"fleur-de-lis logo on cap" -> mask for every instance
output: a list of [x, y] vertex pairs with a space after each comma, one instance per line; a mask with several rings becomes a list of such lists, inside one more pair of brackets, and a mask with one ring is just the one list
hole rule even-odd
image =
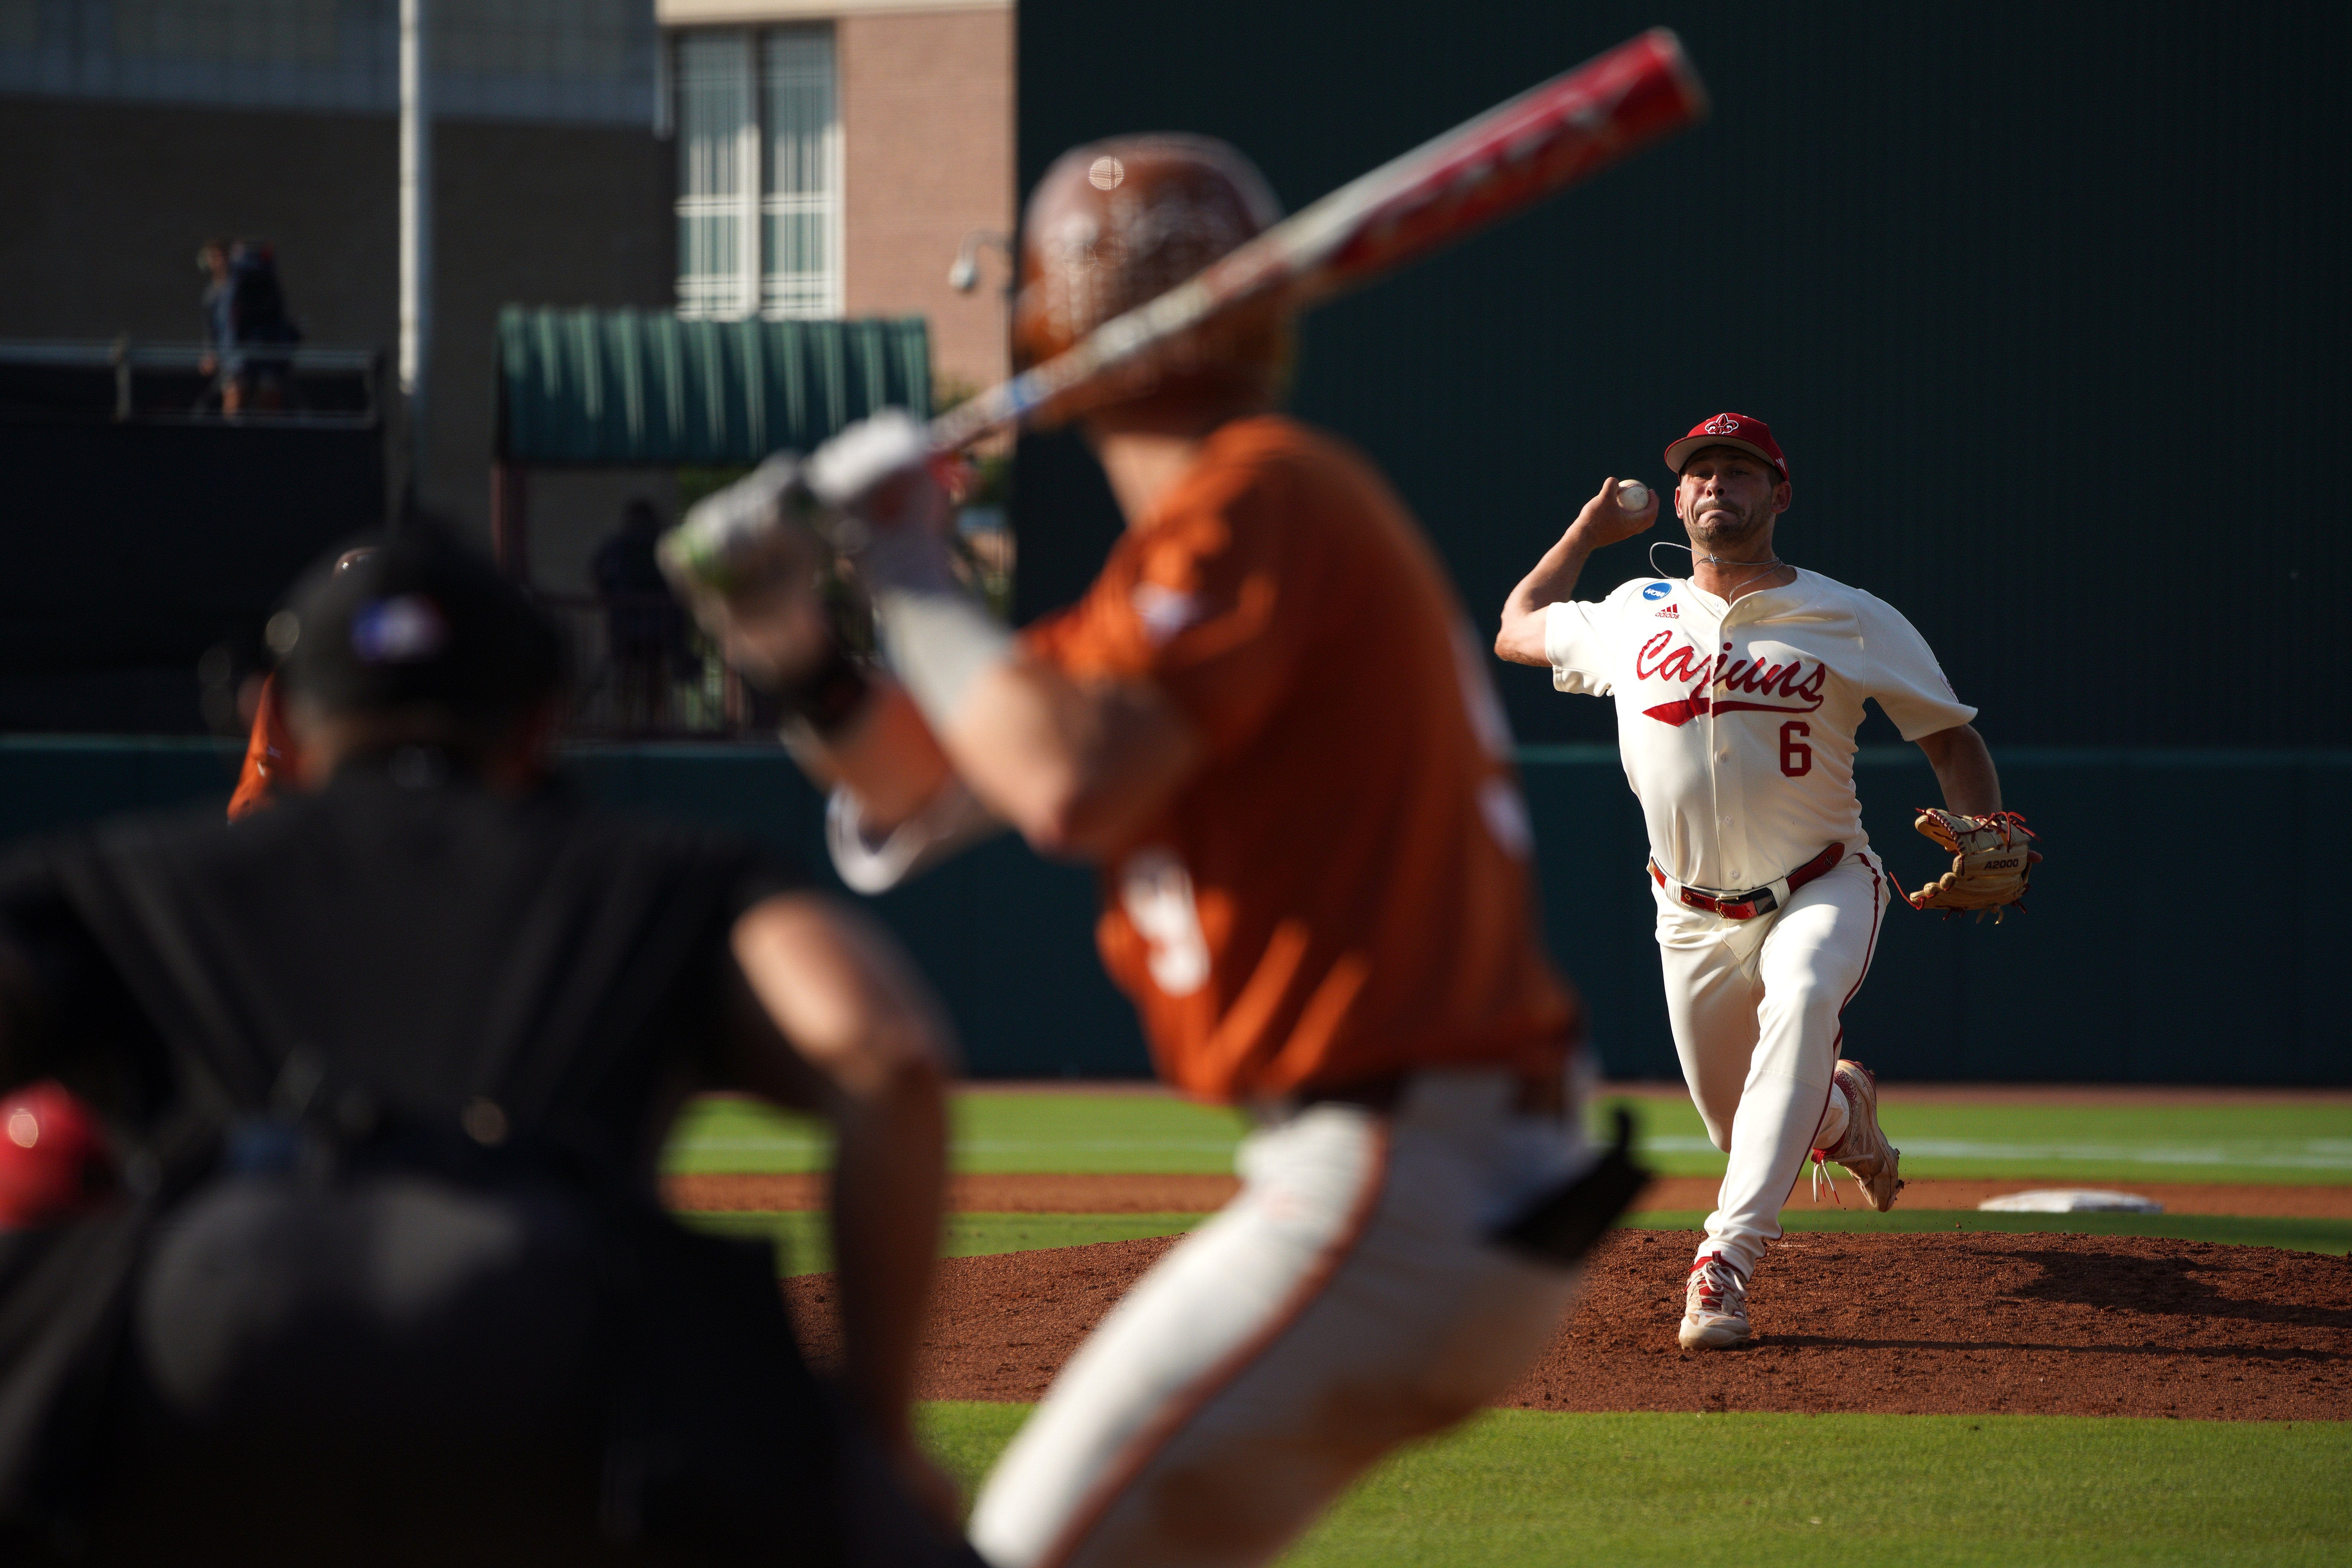
[[1736, 435], [1740, 431], [1741, 421], [1738, 416], [1727, 413], [1717, 416], [1701, 427], [1706, 434]]

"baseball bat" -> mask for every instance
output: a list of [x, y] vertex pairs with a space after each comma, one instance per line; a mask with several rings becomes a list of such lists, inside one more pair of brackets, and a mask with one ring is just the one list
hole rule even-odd
[[1096, 380], [1149, 360], [1188, 333], [1231, 311], [1275, 298], [1302, 309], [1370, 282], [1612, 167], [1633, 153], [1706, 118], [1706, 94], [1673, 30], [1658, 26], [1358, 177], [1255, 237], [1166, 293], [1103, 324], [1066, 352], [954, 407], [932, 421], [928, 430], [934, 450], [952, 452], [1053, 401], [1083, 392]]
[[[1164, 294], [1104, 324], [1062, 353], [907, 432], [908, 446], [950, 453], [1051, 402], [1166, 352], [1190, 333], [1230, 311], [1274, 301], [1300, 309], [1360, 286], [1588, 178], [1705, 117], [1706, 94], [1672, 31], [1661, 26], [1631, 40], [1365, 174], [1255, 237]], [[793, 464], [780, 459], [698, 503], [662, 543], [664, 567], [678, 584], [721, 584], [747, 574], [787, 500], [817, 527], [821, 512]]]

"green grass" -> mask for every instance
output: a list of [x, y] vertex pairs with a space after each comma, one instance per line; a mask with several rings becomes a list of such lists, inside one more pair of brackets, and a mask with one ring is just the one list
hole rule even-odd
[[[1792, 1565], [2319, 1563], [2352, 1561], [2352, 1423], [2217, 1423], [2016, 1416], [1579, 1415], [1501, 1411], [1398, 1458], [1359, 1486], [1287, 1559], [1290, 1568], [1376, 1563], [1474, 1568], [1575, 1563]], [[2074, 1184], [2165, 1181], [2352, 1184], [2352, 1107], [2327, 1104], [2186, 1107], [1906, 1105], [1895, 1084], [1881, 1112], [1911, 1174]], [[1137, 1095], [979, 1094], [958, 1097], [956, 1167], [966, 1172], [1229, 1172], [1237, 1119], [1170, 1099]], [[1784, 1214], [1790, 1231], [2003, 1231], [2151, 1236], [2352, 1253], [2352, 1222], [2200, 1215], [2027, 1215], [1855, 1209]], [[704, 1100], [689, 1110], [665, 1163], [671, 1171], [712, 1173], [821, 1170], [829, 1152], [819, 1130], [741, 1101]], [[1175, 1233], [1197, 1222], [1196, 1215], [977, 1215], [952, 1218], [943, 1250], [956, 1257]], [[926, 1432], [943, 1460], [968, 1484], [975, 1483], [1025, 1415], [1025, 1406], [943, 1403], [925, 1409]], [[1723, 1170], [1686, 1100], [1638, 1100], [1648, 1163], [1664, 1173], [1713, 1175]], [[827, 1266], [821, 1214], [696, 1215], [698, 1226], [777, 1237], [787, 1272]], [[1643, 1215], [1645, 1226], [1696, 1229], [1696, 1212]]]
[[[1691, 1564], [1958, 1568], [1962, 1565], [2316, 1564], [2344, 1562], [2352, 1551], [2352, 1423], [2218, 1423], [2060, 1417], [1620, 1414], [1578, 1415], [1504, 1411], [1401, 1456], [1366, 1479], [1286, 1560], [1290, 1568], [1388, 1563], [1475, 1568], [1600, 1563], [1686, 1568]], [[925, 1432], [944, 1464], [971, 1486], [1025, 1415], [1025, 1406], [957, 1403], [926, 1407]]]
[[[1234, 1112], [1150, 1094], [959, 1094], [954, 1103], [955, 1168], [974, 1173], [1230, 1173], [1241, 1126]], [[674, 1173], [800, 1172], [824, 1169], [830, 1143], [817, 1124], [747, 1100], [709, 1098], [695, 1101], [679, 1120], [664, 1166]]]
[[[973, 1213], [949, 1216], [941, 1256], [970, 1257], [1173, 1235], [1188, 1230], [1203, 1216], [1196, 1214], [1054, 1214]], [[692, 1226], [717, 1234], [747, 1237], [767, 1236], [776, 1243], [780, 1275], [824, 1272], [832, 1268], [826, 1215], [814, 1211], [693, 1213], [683, 1216]]]
[[[1891, 1137], [1904, 1149], [1906, 1175], [2058, 1181], [2352, 1184], [2352, 1104], [2130, 1106], [1906, 1104], [1893, 1085], [1881, 1114]], [[969, 1172], [1228, 1172], [1241, 1127], [1234, 1114], [1164, 1097], [1135, 1094], [985, 1093], [960, 1095], [955, 1106], [957, 1169]], [[705, 1099], [689, 1107], [667, 1152], [667, 1169], [698, 1173], [810, 1171], [824, 1168], [829, 1145], [815, 1124], [740, 1100]], [[1644, 1156], [1663, 1174], [1720, 1174], [1724, 1157], [1707, 1143], [1695, 1110], [1681, 1097], [1644, 1098], [1632, 1102], [1643, 1125]]]
[[[2060, 1181], [2151, 1181], [2313, 1184], [2352, 1184], [2352, 1105], [2335, 1103], [2186, 1106], [1989, 1105], [1903, 1102], [1900, 1085], [1890, 1085], [1879, 1110], [1889, 1138], [1902, 1148], [1905, 1175]], [[1629, 1101], [1642, 1125], [1643, 1152], [1662, 1174], [1720, 1174], [1725, 1158], [1708, 1143], [1696, 1111], [1685, 1098], [1644, 1098]]]
[[[2263, 1246], [2342, 1256], [2352, 1252], [2352, 1221], [2321, 1219], [2194, 1215], [2071, 1214], [2024, 1214], [1901, 1208], [1885, 1214], [1857, 1207], [1843, 1210], [1782, 1212], [1784, 1232], [1877, 1233], [1980, 1232], [2154, 1237], [2235, 1245]], [[1631, 1217], [1629, 1223], [1643, 1228], [1696, 1230], [1704, 1226], [1704, 1211], [1648, 1211]]]
[[957, 1479], [969, 1499], [1033, 1407], [1029, 1405], [971, 1401], [936, 1401], [918, 1404], [916, 1415], [923, 1443], [933, 1458]]

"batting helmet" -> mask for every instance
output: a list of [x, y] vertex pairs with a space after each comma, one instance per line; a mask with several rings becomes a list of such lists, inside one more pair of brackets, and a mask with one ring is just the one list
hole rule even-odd
[[[1015, 368], [1026, 369], [1065, 351], [1099, 325], [1160, 295], [1261, 232], [1282, 216], [1278, 202], [1258, 170], [1234, 147], [1206, 137], [1162, 133], [1121, 137], [1079, 146], [1056, 160], [1032, 194], [1023, 218], [1020, 290], [1013, 311], [1012, 334]], [[1085, 403], [1048, 409], [1051, 419], [1150, 394], [1210, 397], [1276, 393], [1286, 376], [1291, 353], [1289, 312], [1276, 303], [1205, 326], [1150, 363], [1088, 395]]]

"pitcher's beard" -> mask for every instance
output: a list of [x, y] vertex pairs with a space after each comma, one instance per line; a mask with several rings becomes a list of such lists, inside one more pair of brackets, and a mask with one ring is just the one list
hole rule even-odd
[[1769, 517], [1755, 519], [1741, 518], [1735, 523], [1730, 521], [1732, 515], [1720, 510], [1705, 514], [1690, 532], [1698, 553], [1734, 562], [1747, 560], [1760, 546]]

